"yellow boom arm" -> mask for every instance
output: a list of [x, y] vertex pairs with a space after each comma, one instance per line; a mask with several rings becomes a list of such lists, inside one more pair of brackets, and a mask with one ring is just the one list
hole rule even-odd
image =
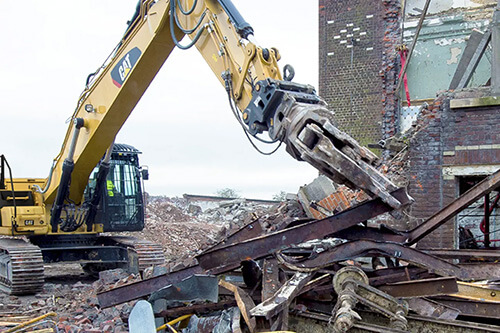
[[[177, 27], [177, 23], [187, 30], [197, 27], [190, 35], [196, 41], [195, 45], [224, 86], [225, 79], [231, 81], [233, 94], [240, 109], [244, 109], [248, 104], [252, 96], [252, 88], [248, 80], [281, 79], [281, 75], [277, 65], [278, 53], [274, 48], [265, 56], [261, 48], [239, 36], [230, 18], [218, 1], [180, 1], [173, 6], [169, 1], [163, 0], [157, 1], [147, 0], [140, 3], [138, 15], [131, 24], [119, 46], [110, 60], [88, 85], [82, 94], [72, 119], [81, 118], [85, 121], [77, 139], [73, 157], [74, 165], [68, 197], [75, 202], [80, 202], [90, 173], [110, 146], [121, 127], [175, 46], [172, 36], [179, 40], [186, 34]], [[70, 144], [76, 128], [70, 123], [64, 143], [53, 170], [52, 181], [45, 195], [44, 201], [49, 204], [54, 201], [62, 173], [63, 162], [70, 152]], [[177, 20], [170, 15], [170, 7], [175, 7]], [[193, 9], [187, 16], [181, 13]]]
[[[397, 188], [372, 167], [375, 157], [370, 151], [360, 146], [350, 137], [333, 126], [329, 119], [331, 112], [325, 109], [326, 103], [316, 95], [313, 87], [291, 82], [294, 70], [287, 66], [284, 79], [278, 67], [279, 53], [275, 48], [263, 48], [256, 43], [251, 26], [243, 19], [230, 0], [142, 0], [137, 7], [137, 11], [122, 40], [107, 63], [89, 81], [79, 100], [60, 153], [56, 158], [51, 181], [44, 196], [44, 203], [60, 211], [65, 199], [80, 204], [90, 174], [112, 143], [116, 135], [175, 46], [185, 48], [194, 44], [228, 93], [231, 107], [248, 133], [253, 136], [266, 131], [273, 142], [281, 141], [287, 145], [287, 151], [296, 159], [306, 161], [334, 180], [365, 191], [371, 195], [377, 195], [394, 208], [400, 208], [400, 202], [389, 193]], [[187, 34], [191, 40], [188, 46], [182, 46], [179, 42]]]

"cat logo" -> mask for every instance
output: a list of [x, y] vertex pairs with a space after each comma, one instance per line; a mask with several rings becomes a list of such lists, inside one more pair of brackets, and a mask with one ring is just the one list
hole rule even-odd
[[127, 54], [125, 57], [124, 61], [123, 59], [122, 65], [119, 66], [119, 74], [122, 81], [124, 81], [131, 69], [130, 54]]
[[120, 59], [111, 72], [112, 82], [120, 89], [124, 82], [126, 80], [137, 61], [141, 55], [141, 52], [136, 46]]

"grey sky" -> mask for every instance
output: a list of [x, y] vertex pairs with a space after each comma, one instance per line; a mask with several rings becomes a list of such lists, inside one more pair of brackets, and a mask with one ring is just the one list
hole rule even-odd
[[[39, 1], [27, 0], [22, 2], [3, 1], [0, 22], [2, 51], [0, 55], [0, 83], [2, 136], [0, 154], [5, 154], [13, 169], [14, 177], [46, 177], [53, 159], [59, 151], [67, 126], [65, 122], [71, 115], [88, 74], [96, 70], [118, 42], [126, 27], [126, 21], [133, 15], [136, 0]], [[282, 147], [274, 156], [262, 156], [251, 147], [229, 108], [226, 92], [194, 47], [189, 51], [175, 50], [161, 70], [118, 135], [117, 142], [132, 144], [143, 152], [141, 163], [149, 166], [150, 178], [145, 189], [153, 195], [214, 194], [217, 189], [228, 187], [236, 189], [242, 196], [268, 198], [282, 190], [295, 193], [300, 185], [310, 182], [317, 174], [316, 170], [307, 164], [293, 160]], [[282, 58], [280, 68], [289, 63], [295, 67], [296, 75], [294, 81], [317, 86], [318, 60], [318, 1], [292, 0], [233, 0], [243, 16], [254, 28], [256, 38], [262, 46], [279, 48]]]

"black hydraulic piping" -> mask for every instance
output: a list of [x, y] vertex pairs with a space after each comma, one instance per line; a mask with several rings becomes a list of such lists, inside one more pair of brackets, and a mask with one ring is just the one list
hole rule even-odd
[[60, 218], [62, 210], [64, 206], [64, 202], [67, 197], [69, 193], [69, 189], [70, 185], [72, 172], [74, 168], [74, 163], [73, 158], [77, 140], [80, 129], [84, 126], [84, 118], [75, 118], [74, 120], [75, 128], [69, 150], [68, 157], [64, 160], [62, 168], [62, 173], [60, 182], [56, 198], [51, 210], [51, 218], [50, 222], [52, 229], [54, 233], [58, 231], [58, 225], [60, 222]]
[[18, 227], [17, 220], [17, 209], [15, 192], [14, 188], [14, 184], [12, 175], [12, 171], [9, 164], [6, 159], [4, 155], [0, 156], [1, 163], [0, 170], [1, 168], [0, 183], [0, 189], [6, 189], [5, 183], [5, 166], [7, 166], [7, 169], [8, 167], [11, 186], [11, 192], [13, 204], [14, 211], [14, 215], [11, 220], [11, 225], [12, 227], [11, 232], [14, 237], [15, 233], [13, 232], [20, 233], [17, 228]]
[[251, 25], [244, 20], [242, 16], [234, 5], [230, 0], [217, 0], [227, 14], [234, 25], [238, 33], [242, 38], [247, 39], [249, 35], [253, 35], [254, 31]]
[[5, 183], [5, 157], [4, 155], [0, 155], [0, 189], [4, 189], [6, 188]]
[[89, 208], [85, 223], [86, 223], [88, 232], [92, 231], [92, 226], [94, 222], [97, 213], [97, 209], [103, 195], [107, 177], [110, 169], [110, 160], [113, 148], [113, 143], [108, 150], [103, 160], [99, 163], [99, 168], [96, 179], [96, 186], [93, 194], [91, 199], [88, 204]]

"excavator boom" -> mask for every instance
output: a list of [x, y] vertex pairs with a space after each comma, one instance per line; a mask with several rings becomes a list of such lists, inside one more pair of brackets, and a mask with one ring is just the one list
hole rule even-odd
[[[250, 136], [256, 137], [263, 132], [267, 132], [272, 142], [285, 142], [288, 152], [296, 159], [306, 161], [335, 181], [365, 190], [368, 194], [379, 196], [393, 208], [401, 208], [398, 200], [389, 194], [397, 187], [372, 167], [376, 157], [371, 152], [334, 126], [325, 102], [316, 94], [312, 86], [292, 82], [294, 69], [287, 65], [283, 76], [278, 66], [280, 55], [276, 48], [264, 48], [258, 45], [252, 28], [229, 0], [158, 0], [140, 0], [137, 11], [124, 36], [107, 65], [91, 79], [81, 97], [72, 119], [81, 119], [83, 125], [76, 136], [77, 126], [70, 125], [61, 152], [55, 160], [51, 183], [44, 197], [45, 204], [53, 204], [62, 185], [65, 189], [61, 190], [70, 201], [80, 203], [90, 173], [110, 146], [119, 130], [168, 56], [176, 46], [181, 48], [196, 47], [228, 93], [231, 107]], [[63, 177], [64, 162], [69, 155], [73, 163], [70, 181]], [[189, 45], [183, 45], [179, 42], [185, 34], [191, 38]]]

